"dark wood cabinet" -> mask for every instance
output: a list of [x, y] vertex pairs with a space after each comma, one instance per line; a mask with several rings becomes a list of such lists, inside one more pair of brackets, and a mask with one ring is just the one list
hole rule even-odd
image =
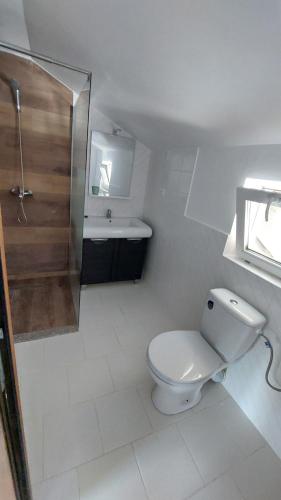
[[115, 253], [115, 244], [113, 239], [83, 239], [83, 258], [81, 284], [101, 283], [112, 281], [112, 271]]
[[83, 244], [83, 260], [81, 280], [81, 284], [90, 284], [115, 281], [137, 280], [141, 278], [144, 264], [148, 240], [147, 238], [137, 239], [84, 239]]
[[116, 266], [114, 266], [113, 280], [116, 281], [129, 280], [133, 280], [140, 279], [142, 275], [143, 266], [146, 252], [147, 239], [120, 239], [119, 242], [116, 262]]

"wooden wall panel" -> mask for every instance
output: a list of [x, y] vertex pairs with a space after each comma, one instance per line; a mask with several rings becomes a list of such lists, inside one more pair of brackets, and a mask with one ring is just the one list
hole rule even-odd
[[[23, 274], [26, 278], [33, 277], [35, 273], [38, 273], [37, 277], [43, 273], [49, 273], [52, 275], [66, 269], [66, 264], [68, 257], [68, 246], [63, 243], [46, 243], [42, 244], [9, 245], [5, 245], [9, 250], [7, 254], [7, 267], [9, 270], [9, 277], [20, 278]], [[23, 267], [23, 261], [24, 263], [24, 270]]]
[[[49, 174], [56, 174], [69, 176], [70, 171], [69, 166], [69, 137], [54, 136], [46, 135], [39, 133], [35, 130], [26, 130], [24, 133], [24, 145], [27, 150], [32, 147], [35, 142], [37, 147], [33, 151], [29, 158], [28, 164], [25, 166], [25, 170], [39, 173], [48, 169]], [[7, 127], [0, 124], [0, 150], [3, 155], [2, 162], [3, 167], [7, 170], [13, 169], [18, 160], [18, 136], [15, 127]], [[52, 161], [48, 158], [51, 150]]]
[[[29, 171], [25, 171], [25, 187], [32, 190], [34, 192], [34, 196], [36, 196], [36, 193], [46, 193], [53, 194], [53, 193], [65, 195], [66, 194], [70, 195], [70, 176], [56, 175], [48, 175], [48, 172], [37, 174], [39, 173], [33, 173]], [[1, 168], [0, 186], [0, 190], [4, 190], [9, 192], [10, 188], [14, 186], [15, 180], [20, 180], [20, 176], [15, 169], [12, 171]]]
[[[65, 223], [69, 216], [69, 195], [60, 193], [34, 193], [33, 199], [26, 199], [25, 204], [25, 209], [28, 219], [28, 227], [38, 227], [38, 213], [40, 213], [40, 227], [64, 227]], [[19, 210], [19, 205], [15, 203], [15, 199], [10, 194], [7, 190], [2, 190], [0, 193], [3, 217], [7, 227], [14, 226], [19, 227], [17, 218]], [[36, 210], [34, 210], [34, 200], [36, 203]]]
[[13, 78], [18, 80], [24, 90], [24, 105], [30, 108], [34, 108], [40, 110], [48, 110], [60, 115], [69, 115], [69, 105], [72, 104], [72, 93], [62, 84], [32, 60], [24, 56], [20, 57], [6, 52], [1, 52], [0, 79], [0, 85], [1, 101], [10, 103], [11, 99], [11, 94], [9, 86], [9, 81]]
[[[72, 101], [73, 96], [71, 91], [30, 59], [3, 52], [0, 55], [0, 202], [2, 207], [7, 256], [8, 274], [14, 277], [30, 274], [63, 272], [68, 270], [68, 258], [70, 209]], [[17, 116], [10, 83], [13, 78], [20, 82], [22, 109], [21, 115], [24, 169], [25, 173], [25, 187], [33, 191], [33, 197], [26, 199], [24, 205], [28, 220], [27, 225], [20, 225], [17, 220], [20, 209], [18, 199], [9, 193], [11, 188], [20, 184], [20, 160], [18, 143]]]

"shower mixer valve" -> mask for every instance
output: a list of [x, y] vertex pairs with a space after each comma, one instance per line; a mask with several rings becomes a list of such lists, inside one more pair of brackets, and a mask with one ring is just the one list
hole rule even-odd
[[18, 185], [17, 187], [10, 188], [10, 193], [15, 196], [16, 196], [20, 199], [23, 199], [27, 197], [31, 197], [33, 196], [33, 192], [30, 190], [26, 190], [22, 191]]

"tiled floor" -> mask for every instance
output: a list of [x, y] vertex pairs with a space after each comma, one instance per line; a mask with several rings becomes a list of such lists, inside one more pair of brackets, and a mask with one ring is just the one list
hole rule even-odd
[[161, 415], [153, 406], [150, 396], [152, 384], [146, 368], [145, 349], [150, 339], [159, 332], [177, 327], [176, 322], [169, 317], [164, 308], [143, 284], [120, 284], [89, 287], [82, 291], [80, 332], [16, 345], [16, 349], [34, 500], [280, 500], [281, 482], [281, 462], [221, 385], [210, 382], [199, 405], [188, 412], [174, 416]]

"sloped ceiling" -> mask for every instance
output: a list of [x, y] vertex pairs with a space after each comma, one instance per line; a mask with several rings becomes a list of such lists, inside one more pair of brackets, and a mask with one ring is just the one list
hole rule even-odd
[[95, 105], [102, 111], [145, 144], [151, 147], [185, 147], [191, 145], [218, 144], [262, 144], [280, 143], [281, 135], [281, 49], [280, 0], [24, 0], [25, 13], [31, 48], [37, 51], [93, 71]]

